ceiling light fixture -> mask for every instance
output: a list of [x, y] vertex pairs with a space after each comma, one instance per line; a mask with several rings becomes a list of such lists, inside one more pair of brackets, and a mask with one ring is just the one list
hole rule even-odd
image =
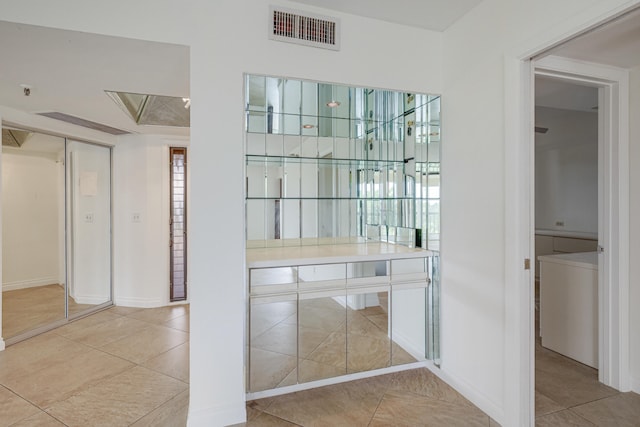
[[191, 102], [190, 98], [182, 98], [183, 102], [185, 103], [184, 107], [185, 109], [189, 109], [190, 108], [190, 104]]
[[311, 129], [315, 127], [315, 125], [311, 124], [303, 124], [302, 128], [303, 127], [305, 129]]
[[340, 102], [333, 100], [328, 102], [327, 101], [326, 105], [331, 108], [335, 108], [339, 106], [340, 106]]

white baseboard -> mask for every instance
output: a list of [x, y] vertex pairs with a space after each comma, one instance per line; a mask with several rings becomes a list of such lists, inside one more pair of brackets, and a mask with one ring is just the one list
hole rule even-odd
[[504, 410], [498, 405], [468, 383], [465, 381], [451, 374], [445, 369], [438, 368], [432, 361], [426, 361], [426, 367], [442, 380], [452, 387], [498, 423], [504, 426]]
[[119, 306], [129, 307], [144, 308], [154, 308], [164, 306], [166, 305], [166, 302], [159, 299], [140, 298], [134, 297], [123, 298], [121, 297], [115, 297], [114, 300], [114, 305]]
[[187, 427], [222, 427], [246, 422], [246, 405], [244, 400], [236, 404], [212, 407], [202, 410], [189, 410], [187, 422]]
[[4, 340], [0, 337], [0, 351], [2, 351], [6, 348]]
[[631, 390], [636, 393], [639, 394], [640, 394], [640, 379], [632, 376], [631, 379]]
[[105, 303], [110, 300], [110, 295], [79, 295], [81, 296], [75, 295], [70, 297], [78, 304], [85, 304], [96, 305]]
[[51, 277], [36, 278], [28, 280], [15, 281], [11, 282], [3, 282], [2, 287], [2, 291], [9, 291], [29, 288], [42, 286], [55, 284], [59, 284], [59, 278], [51, 276]]

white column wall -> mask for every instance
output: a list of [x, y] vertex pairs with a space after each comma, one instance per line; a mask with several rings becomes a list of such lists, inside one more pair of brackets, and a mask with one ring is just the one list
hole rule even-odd
[[640, 328], [640, 279], [640, 265], [632, 260], [640, 260], [640, 209], [640, 121], [633, 119], [640, 115], [640, 66], [630, 71], [630, 119], [630, 142], [629, 146], [630, 158], [630, 234], [629, 238], [630, 244], [630, 252], [629, 257], [632, 261], [630, 265], [630, 296], [629, 300], [630, 326], [630, 359], [631, 386], [633, 391], [640, 394], [640, 336], [637, 332]]
[[[165, 305], [169, 302], [169, 157], [168, 148], [172, 142], [156, 136], [136, 135], [128, 135], [120, 138], [114, 150], [114, 295], [115, 305], [143, 307], [155, 307]], [[185, 145], [186, 141], [177, 140], [174, 145], [180, 146]]]

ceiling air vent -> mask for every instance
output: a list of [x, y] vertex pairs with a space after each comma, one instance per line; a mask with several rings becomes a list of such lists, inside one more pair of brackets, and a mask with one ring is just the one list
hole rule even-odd
[[339, 50], [340, 21], [335, 18], [308, 14], [302, 15], [298, 12], [291, 10], [271, 7], [270, 26], [270, 38], [274, 40], [281, 41], [334, 50]]

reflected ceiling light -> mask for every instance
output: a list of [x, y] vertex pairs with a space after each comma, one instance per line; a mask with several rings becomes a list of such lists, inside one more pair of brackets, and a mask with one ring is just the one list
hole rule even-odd
[[189, 109], [190, 107], [190, 102], [191, 102], [190, 98], [182, 98], [183, 102], [185, 103], [184, 107], [185, 109]]
[[303, 127], [305, 129], [311, 129], [315, 127], [315, 125], [311, 124], [303, 124], [302, 128]]
[[340, 102], [333, 100], [328, 102], [327, 101], [326, 105], [331, 108], [335, 108], [339, 106], [340, 106]]

